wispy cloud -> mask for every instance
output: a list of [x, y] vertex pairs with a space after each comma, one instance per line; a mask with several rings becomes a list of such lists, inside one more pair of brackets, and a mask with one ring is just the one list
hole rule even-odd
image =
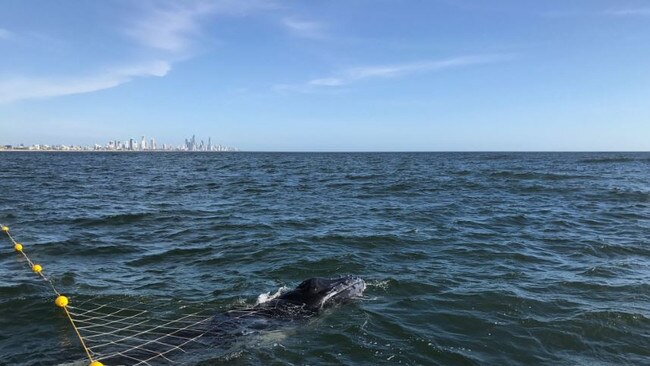
[[183, 1], [169, 0], [146, 3], [145, 11], [146, 15], [136, 19], [127, 26], [125, 33], [146, 47], [169, 52], [173, 54], [185, 54], [192, 51], [193, 47], [197, 45], [202, 38], [204, 22], [217, 15], [239, 17], [263, 10], [275, 9], [277, 6], [275, 0], [187, 0]]
[[357, 67], [346, 69], [327, 77], [311, 79], [305, 83], [299, 84], [283, 84], [275, 86], [277, 90], [286, 91], [295, 91], [306, 92], [313, 91], [317, 89], [339, 87], [348, 85], [370, 79], [387, 79], [405, 76], [417, 73], [434, 72], [453, 68], [506, 61], [512, 59], [513, 55], [498, 54], [496, 55], [479, 55], [465, 56], [446, 59], [420, 62], [415, 62], [387, 65], [376, 65]]
[[319, 22], [309, 21], [290, 18], [283, 18], [282, 23], [286, 29], [290, 31], [293, 35], [304, 38], [317, 39], [322, 39], [327, 38], [326, 28], [324, 24]]
[[109, 69], [92, 75], [65, 77], [35, 78], [16, 78], [5, 80], [0, 80], [0, 103], [4, 103], [28, 99], [47, 98], [92, 92], [112, 88], [129, 82], [140, 77], [163, 77], [170, 71], [171, 65], [165, 61], [157, 61], [149, 63]]
[[[187, 56], [194, 40], [200, 33], [201, 27], [200, 18], [213, 11], [214, 6], [205, 1], [181, 2], [157, 2], [155, 7], [151, 5], [137, 13], [138, 20], [133, 21], [127, 28], [122, 30], [147, 47], [163, 52], [143, 52], [139, 59], [116, 66], [109, 66], [91, 74], [73, 75], [53, 75], [45, 77], [21, 76], [3, 77], [0, 81], [0, 103], [7, 103], [25, 100], [52, 98], [62, 96], [87, 93], [113, 88], [143, 77], [165, 77], [171, 70], [174, 62]], [[0, 28], [0, 40], [15, 38], [14, 34], [7, 30]]]
[[283, 7], [280, 2], [273, 0], [212, 0], [212, 6], [214, 6], [215, 13], [222, 15], [233, 16], [246, 16], [256, 12], [263, 11], [276, 10]]
[[650, 16], [650, 8], [630, 8], [626, 9], [617, 9], [609, 10], [602, 13], [605, 15], [621, 17], [641, 17]]
[[[139, 58], [126, 66], [110, 67], [90, 75], [38, 77], [15, 77], [8, 79], [0, 79], [0, 104], [23, 100], [47, 98], [69, 95], [87, 93], [113, 88], [143, 77], [164, 77], [170, 72], [174, 63], [195, 55], [195, 49], [202, 39], [205, 23], [212, 16], [218, 15], [238, 17], [257, 11], [275, 8], [275, 0], [189, 0], [185, 1], [167, 0], [137, 3], [139, 11], [134, 13], [134, 18], [124, 24], [120, 31], [144, 47]], [[0, 28], [0, 40], [13, 37], [13, 33]]]
[[166, 3], [149, 8], [146, 15], [135, 20], [124, 32], [144, 46], [173, 53], [179, 53], [186, 52], [194, 44], [195, 40], [201, 33], [201, 25], [200, 20], [217, 9], [213, 3], [201, 1], [194, 2], [180, 2]]
[[6, 40], [11, 39], [13, 35], [12, 32], [9, 31], [5, 29], [0, 28], [0, 40]]
[[590, 11], [555, 11], [545, 12], [540, 15], [546, 18], [555, 18], [559, 19], [566, 18], [589, 17], [608, 17], [612, 18], [616, 17], [620, 18], [635, 17], [646, 17], [650, 16], [650, 8], [619, 8], [617, 9], [600, 10]]

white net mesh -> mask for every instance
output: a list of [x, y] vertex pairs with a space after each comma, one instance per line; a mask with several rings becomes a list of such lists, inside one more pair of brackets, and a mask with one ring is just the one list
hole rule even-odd
[[[238, 341], [245, 340], [249, 336], [274, 329], [276, 317], [285, 321], [288, 313], [293, 320], [307, 319], [311, 313], [301, 306], [290, 306], [284, 305], [279, 309], [273, 301], [262, 307], [250, 307], [244, 306], [228, 311], [219, 311], [212, 307], [208, 310], [193, 311], [190, 306], [181, 306], [171, 303], [152, 304], [127, 297], [118, 298], [97, 298], [69, 305], [68, 309], [93, 360], [101, 361], [105, 366], [128, 365], [164, 365], [182, 363], [206, 356], [206, 351], [210, 353], [210, 359], [223, 351], [233, 351]], [[204, 308], [205, 304], [194, 306]]]
[[68, 309], [93, 358], [107, 365], [149, 365], [174, 364], [179, 353], [184, 353], [193, 347], [207, 345], [200, 340], [212, 327], [212, 315], [205, 311], [198, 311], [182, 314], [164, 305], [153, 306], [149, 304], [139, 302], [133, 303], [133, 299], [116, 300], [94, 299], [68, 306]]
[[54, 284], [43, 272], [43, 266], [32, 261], [25, 251], [24, 246], [16, 241], [10, 233], [7, 226], [0, 224], [0, 231], [6, 235], [16, 251], [20, 253], [30, 267], [40, 278], [46, 282], [57, 297], [55, 303], [62, 308], [91, 364], [97, 364], [96, 360], [105, 365], [156, 365], [176, 363], [174, 359], [175, 354], [184, 353], [194, 345], [199, 345], [201, 339], [208, 332], [218, 327], [210, 313], [206, 311], [186, 311], [182, 314], [168, 303], [156, 306], [146, 303], [136, 301], [132, 298], [100, 298], [76, 302], [74, 298], [71, 302], [57, 290]]

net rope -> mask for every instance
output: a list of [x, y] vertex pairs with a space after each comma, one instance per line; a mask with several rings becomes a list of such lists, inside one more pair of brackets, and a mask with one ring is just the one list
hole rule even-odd
[[203, 337], [208, 328], [211, 317], [203, 311], [180, 315], [176, 314], [168, 315], [156, 313], [155, 309], [144, 309], [139, 306], [115, 304], [98, 304], [89, 302], [79, 307], [70, 307], [70, 312], [78, 324], [79, 331], [85, 340], [89, 350], [95, 358], [109, 362], [114, 359], [119, 360], [120, 364], [128, 363], [134, 365], [150, 365], [152, 361], [174, 363], [169, 357], [176, 352], [185, 353], [186, 349]]
[[234, 317], [218, 322], [205, 310], [180, 313], [178, 307], [172, 306], [168, 303], [155, 305], [139, 302], [128, 299], [107, 301], [96, 298], [76, 302], [75, 298], [68, 299], [59, 292], [51, 279], [44, 274], [44, 269], [30, 258], [21, 244], [17, 242], [11, 234], [8, 227], [0, 224], [1, 229], [32, 270], [44, 281], [57, 297], [55, 302], [64, 312], [91, 366], [130, 365], [146, 365], [175, 364], [175, 356], [186, 352], [193, 346], [206, 346], [210, 342], [202, 342], [205, 336], [211, 334], [227, 321], [234, 321], [239, 317]]

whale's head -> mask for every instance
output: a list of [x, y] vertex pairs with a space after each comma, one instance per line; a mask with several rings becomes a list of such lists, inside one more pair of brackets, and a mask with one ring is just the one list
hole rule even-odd
[[356, 298], [360, 298], [366, 288], [366, 284], [361, 278], [354, 276], [346, 276], [338, 278], [311, 278], [304, 281], [294, 289], [283, 294], [277, 298], [278, 300], [305, 307], [316, 311], [323, 308], [350, 301]]

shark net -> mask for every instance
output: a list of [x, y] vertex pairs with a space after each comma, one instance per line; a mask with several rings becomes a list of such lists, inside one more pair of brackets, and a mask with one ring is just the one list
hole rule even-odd
[[[237, 348], [236, 339], [243, 335], [250, 335], [262, 330], [269, 324], [275, 309], [275, 305], [262, 308], [252, 307], [244, 307], [223, 312], [217, 312], [214, 308], [195, 310], [199, 307], [204, 308], [204, 304], [192, 304], [188, 305], [168, 302], [155, 304], [148, 300], [143, 299], [139, 301], [131, 297], [103, 298], [92, 298], [73, 306], [68, 304], [67, 309], [73, 319], [80, 338], [92, 361], [108, 366], [125, 365], [166, 365], [198, 361], [205, 361], [205, 357], [224, 359], [214, 347], [219, 347], [223, 351], [233, 351]], [[291, 309], [283, 307], [282, 311], [295, 313], [295, 317], [306, 316], [302, 307]], [[259, 297], [257, 304], [262, 303], [273, 299], [283, 292], [284, 288], [272, 295]]]
[[45, 282], [46, 286], [53, 294], [54, 304], [60, 308], [71, 328], [70, 335], [76, 338], [80, 347], [79, 356], [85, 354], [88, 362], [80, 361], [68, 365], [110, 366], [127, 365], [164, 365], [184, 363], [195, 361], [206, 361], [205, 356], [214, 361], [214, 355], [226, 361], [230, 356], [223, 358], [216, 352], [215, 345], [228, 352], [236, 348], [238, 336], [255, 334], [265, 329], [276, 314], [292, 314], [292, 319], [309, 318], [311, 313], [302, 306], [288, 307], [283, 305], [280, 312], [276, 312], [279, 305], [271, 301], [288, 289], [282, 286], [274, 295], [269, 293], [258, 296], [257, 304], [266, 303], [264, 307], [244, 307], [217, 314], [216, 307], [197, 304], [147, 299], [143, 297], [119, 296], [85, 297], [81, 295], [68, 297], [59, 292], [54, 283], [46, 274], [44, 266], [34, 261], [27, 253], [26, 248], [15, 240], [7, 226], [0, 224], [0, 232], [5, 234], [15, 250], [36, 276]]
[[85, 365], [96, 366], [141, 365], [162, 365], [179, 363], [179, 354], [184, 354], [194, 347], [203, 347], [210, 346], [210, 337], [218, 333], [238, 317], [229, 317], [219, 320], [215, 319], [213, 310], [197, 310], [192, 306], [169, 302], [154, 304], [150, 302], [136, 300], [132, 297], [106, 297], [85, 299], [73, 297], [69, 298], [58, 291], [54, 283], [46, 274], [45, 268], [30, 258], [22, 244], [17, 242], [11, 234], [8, 227], [0, 224], [0, 231], [8, 237], [14, 249], [38, 277], [46, 282], [48, 288], [53, 292], [55, 303], [61, 310], [69, 323], [78, 342], [88, 361]]
[[212, 316], [206, 311], [187, 311], [180, 314], [177, 308], [163, 305], [154, 306], [148, 303], [141, 302], [133, 303], [134, 299], [113, 299], [108, 303], [94, 298], [66, 308], [74, 321], [80, 337], [84, 341], [86, 350], [93, 361], [109, 365], [149, 365], [172, 364], [177, 362], [180, 354], [188, 352], [192, 347], [208, 345], [203, 339], [212, 327]]

